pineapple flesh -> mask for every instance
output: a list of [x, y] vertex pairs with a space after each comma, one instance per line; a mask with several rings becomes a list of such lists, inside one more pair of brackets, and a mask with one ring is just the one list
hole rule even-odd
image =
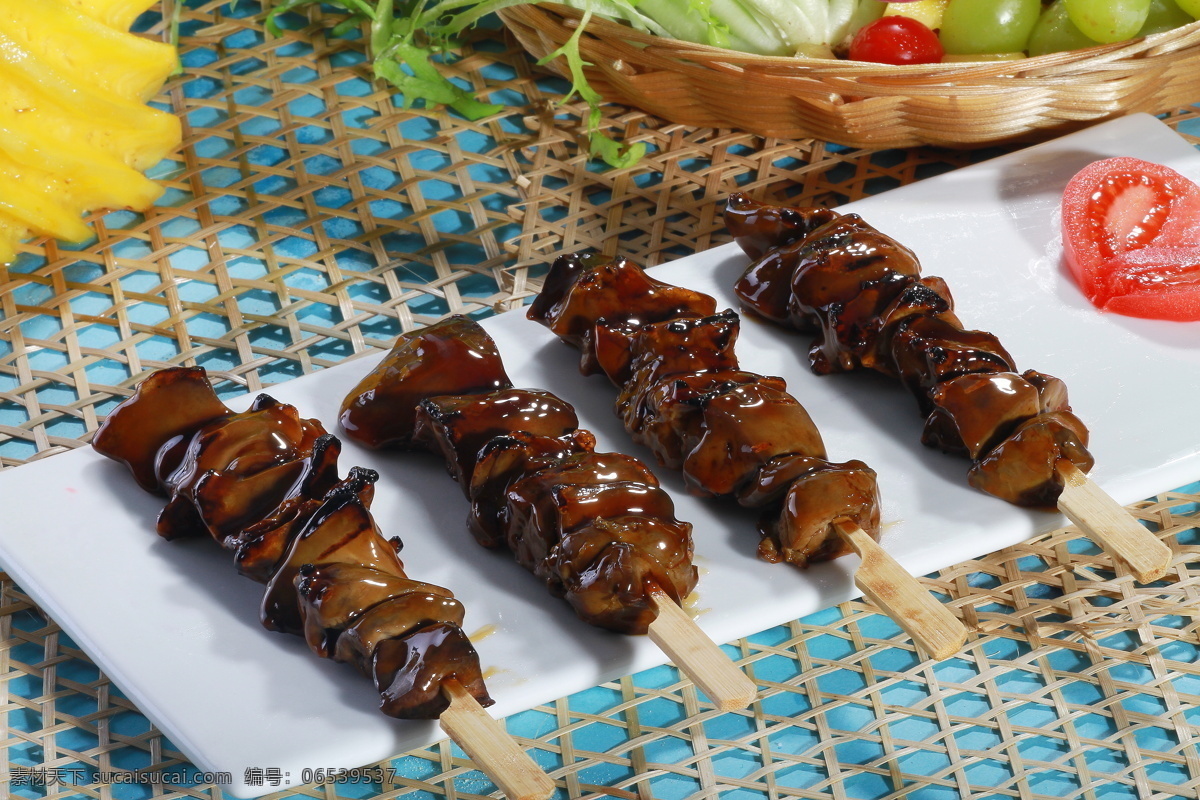
[[161, 196], [162, 188], [141, 174], [177, 149], [181, 140], [180, 122], [174, 115], [145, 106], [178, 65], [174, 47], [127, 32], [136, 17], [153, 3], [146, 0], [0, 0], [0, 264], [12, 260], [22, 239], [45, 236], [79, 243], [92, 236], [83, 215], [105, 209], [146, 210]]
[[912, 2], [888, 3], [884, 12], [884, 16], [906, 16], [920, 21], [932, 30], [940, 28], [945, 9], [951, 0], [913, 0]]

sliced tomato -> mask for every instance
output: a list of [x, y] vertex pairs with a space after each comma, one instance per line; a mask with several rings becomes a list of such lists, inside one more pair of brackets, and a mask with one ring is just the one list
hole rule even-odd
[[1185, 321], [1200, 320], [1200, 187], [1176, 171], [1158, 164], [1125, 157], [1100, 160], [1083, 169], [1069, 182], [1062, 199], [1063, 240], [1067, 263], [1078, 284], [1094, 305], [1102, 309], [1129, 316]]
[[1200, 247], [1181, 247], [1152, 245], [1120, 254], [1114, 259], [1113, 268], [1102, 280], [1108, 300], [1104, 306], [1105, 310], [1129, 316], [1174, 320], [1200, 320]]

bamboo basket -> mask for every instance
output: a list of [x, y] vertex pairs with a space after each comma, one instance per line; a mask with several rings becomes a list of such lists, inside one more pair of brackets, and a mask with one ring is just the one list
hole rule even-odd
[[[592, 18], [581, 37], [580, 46], [589, 82], [606, 100], [644, 110], [669, 121], [694, 126], [736, 129], [766, 136], [819, 139], [856, 147], [904, 147], [927, 144], [966, 148], [989, 144], [1050, 138], [1099, 121], [1138, 111], [1161, 112], [1200, 101], [1200, 22], [1133, 41], [1014, 61], [960, 62], [902, 67], [826, 59], [759, 56], [640, 33], [623, 24]], [[516, 5], [498, 12], [525, 50], [539, 60], [561, 47], [577, 28], [581, 12], [556, 4]], [[564, 78], [569, 72], [561, 56], [546, 65]]]

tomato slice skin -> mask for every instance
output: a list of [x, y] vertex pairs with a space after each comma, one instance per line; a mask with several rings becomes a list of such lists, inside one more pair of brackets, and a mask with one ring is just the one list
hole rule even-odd
[[1181, 174], [1165, 166], [1127, 157], [1098, 160], [1079, 172], [1068, 184], [1062, 200], [1063, 242], [1067, 265], [1079, 286], [1092, 303], [1103, 310], [1129, 316], [1185, 321], [1200, 320], [1200, 187]]

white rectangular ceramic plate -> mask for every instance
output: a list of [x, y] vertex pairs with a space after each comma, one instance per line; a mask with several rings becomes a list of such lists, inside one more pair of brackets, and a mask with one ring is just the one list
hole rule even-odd
[[[226, 555], [207, 542], [166, 543], [152, 533], [160, 500], [141, 493], [121, 467], [84, 448], [0, 474], [0, 563], [200, 769], [232, 773], [231, 793], [248, 797], [271, 789], [244, 784], [246, 767], [281, 768], [289, 783], [300, 783], [304, 768], [353, 768], [440, 739], [436, 725], [382, 717], [369, 683], [347, 666], [319, 660], [298, 639], [266, 632], [256, 622], [261, 587], [236, 575]], [[1094, 477], [1120, 501], [1131, 502], [1200, 477], [1200, 436], [1180, 435], [1200, 392], [1200, 324], [1159, 323], [1100, 314], [1083, 299], [1061, 266], [1056, 206], [1072, 173], [1101, 156], [1129, 155], [1159, 161], [1200, 179], [1200, 154], [1150, 116], [1133, 116], [847, 206], [916, 250], [928, 274], [947, 278], [965, 324], [997, 333], [1023, 369], [1034, 368], [1065, 378], [1075, 410], [1093, 431]], [[369, 453], [349, 444], [341, 464], [369, 466], [382, 474], [374, 510], [385, 533], [401, 535], [411, 575], [452, 588], [467, 605], [467, 631], [495, 630], [476, 641], [501, 717], [664, 661], [650, 641], [601, 632], [581, 623], [506, 556], [476, 547], [464, 528], [466, 501], [433, 458]], [[818, 423], [833, 459], [862, 458], [877, 470], [884, 500], [885, 547], [917, 575], [1028, 539], [1063, 523], [1058, 515], [1024, 511], [966, 487], [966, 462], [923, 448], [914, 402], [898, 385], [870, 374], [816, 378], [805, 368], [806, 339], [747, 320], [738, 349], [744, 368], [783, 376]], [[676, 474], [659, 471], [683, 518], [694, 523], [696, 561], [704, 570], [696, 601], [701, 626], [722, 643], [853, 597], [853, 557], [803, 570], [756, 561], [754, 513], [689, 498]], [[577, 406], [583, 425], [597, 432], [603, 449], [633, 450], [609, 409], [614, 392], [602, 378], [577, 375], [575, 352], [518, 312], [486, 320], [516, 384], [552, 389]], [[272, 394], [333, 427], [340, 399], [378, 359], [361, 359], [272, 388]], [[725, 246], [657, 268], [657, 277], [716, 295], [724, 305], [736, 306], [730, 287], [746, 261], [735, 246]]]

